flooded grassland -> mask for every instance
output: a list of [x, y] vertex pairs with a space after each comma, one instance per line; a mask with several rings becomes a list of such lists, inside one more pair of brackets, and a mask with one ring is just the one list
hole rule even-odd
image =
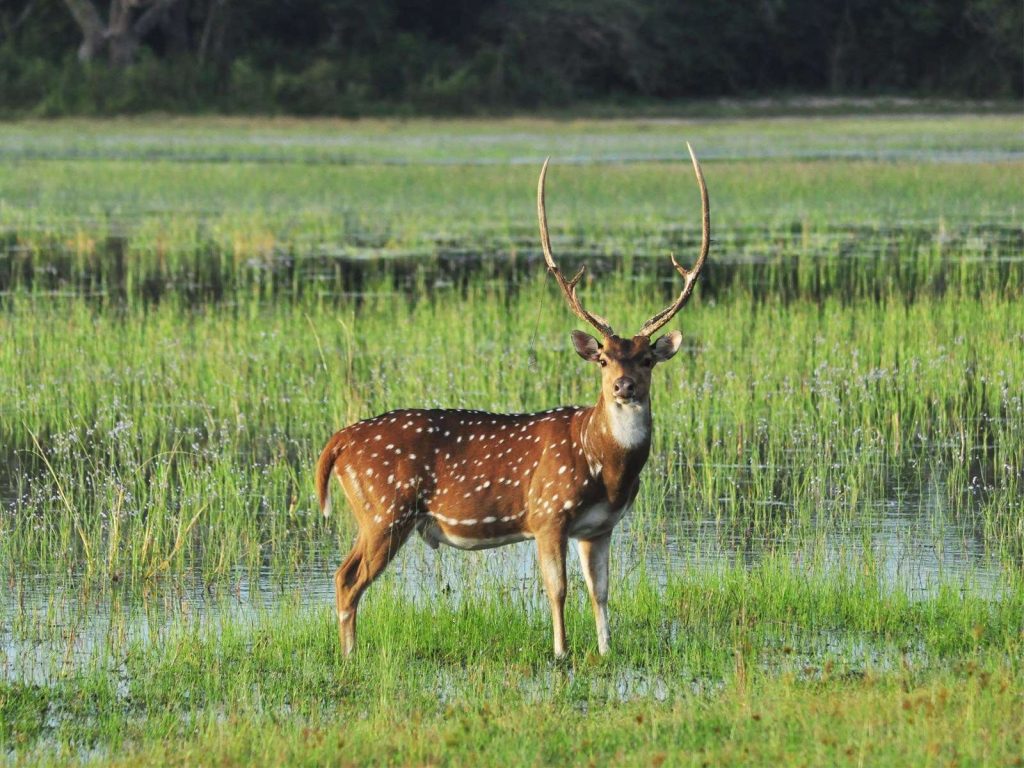
[[[1017, 120], [967, 117], [797, 121], [376, 123], [209, 121], [0, 125], [0, 724], [0, 754], [15, 762], [393, 764], [742, 762], [1010, 764], [1024, 753], [1021, 653], [1024, 645], [1024, 140]], [[596, 399], [598, 376], [572, 353], [568, 332], [577, 326], [541, 262], [532, 209], [538, 162], [553, 154], [547, 198], [555, 251], [566, 271], [589, 264], [584, 300], [618, 327], [633, 329], [679, 290], [666, 253], [688, 260], [699, 242], [699, 203], [682, 142], [688, 138], [703, 159], [712, 201], [713, 260], [693, 299], [673, 323], [685, 333], [682, 353], [654, 372], [655, 439], [637, 505], [612, 538], [612, 657], [600, 658], [578, 565], [570, 563], [569, 660], [552, 662], [548, 610], [530, 543], [470, 554], [411, 541], [362, 602], [359, 658], [343, 660], [337, 647], [331, 578], [355, 531], [343, 505], [325, 520], [312, 495], [312, 466], [326, 438], [341, 425], [397, 407], [446, 407], [523, 412]]]

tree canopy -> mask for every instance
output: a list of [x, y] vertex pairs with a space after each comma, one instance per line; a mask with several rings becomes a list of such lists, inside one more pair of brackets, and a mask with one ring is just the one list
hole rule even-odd
[[1011, 0], [729, 0], [329, 0], [6, 0], [0, 7], [0, 107], [6, 114], [120, 113], [148, 110], [318, 114], [409, 113], [463, 113], [560, 106], [591, 100], [625, 101], [784, 94], [881, 95], [1017, 98], [1024, 92], [1024, 21], [1021, 3]]

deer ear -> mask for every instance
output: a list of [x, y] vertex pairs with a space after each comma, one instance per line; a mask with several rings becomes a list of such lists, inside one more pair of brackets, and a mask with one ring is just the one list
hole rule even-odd
[[589, 361], [596, 362], [599, 358], [599, 354], [601, 347], [600, 343], [593, 337], [588, 334], [574, 329], [571, 334], [574, 347], [578, 355], [584, 359]]
[[681, 332], [677, 330], [673, 330], [657, 339], [652, 346], [653, 353], [655, 357], [659, 362], [663, 362], [672, 358], [677, 352], [681, 346], [682, 338]]

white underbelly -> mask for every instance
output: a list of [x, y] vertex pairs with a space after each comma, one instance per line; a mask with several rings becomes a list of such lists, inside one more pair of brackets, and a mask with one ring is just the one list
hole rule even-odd
[[533, 536], [530, 534], [517, 532], [498, 536], [478, 537], [448, 533], [444, 532], [436, 523], [432, 522], [421, 527], [419, 531], [424, 540], [435, 549], [440, 543], [462, 550], [477, 550], [493, 548], [513, 543], [521, 542]]
[[568, 535], [573, 538], [584, 539], [604, 534], [612, 529], [630, 509], [631, 504], [625, 504], [615, 509], [609, 502], [599, 502], [581, 511], [570, 524], [568, 530]]

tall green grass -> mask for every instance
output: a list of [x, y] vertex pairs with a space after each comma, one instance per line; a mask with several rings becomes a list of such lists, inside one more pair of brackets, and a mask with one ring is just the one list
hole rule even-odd
[[[1020, 755], [1024, 450], [1024, 253], [1018, 123], [1009, 118], [818, 121], [810, 135], [805, 121], [618, 123], [79, 122], [0, 126], [0, 580], [0, 753], [21, 762], [320, 764], [638, 763], [1008, 763]], [[573, 563], [568, 613], [570, 660], [552, 664], [546, 604], [526, 544], [492, 553], [432, 552], [413, 541], [367, 595], [360, 616], [360, 657], [341, 660], [329, 601], [330, 573], [354, 534], [344, 506], [324, 520], [312, 496], [311, 466], [328, 435], [348, 422], [398, 407], [457, 407], [519, 412], [595, 401], [598, 377], [569, 347], [573, 319], [538, 262], [532, 197], [540, 155], [555, 154], [548, 198], [556, 250], [567, 269], [584, 260], [594, 267], [583, 300], [628, 334], [675, 294], [667, 251], [686, 259], [699, 237], [693, 172], [680, 159], [684, 132], [706, 161], [715, 238], [710, 269], [676, 324], [685, 334], [683, 352], [654, 374], [654, 445], [636, 508], [614, 536], [612, 605], [614, 656], [597, 659], [590, 610]]]
[[[12, 576], [29, 564], [62, 559], [104, 579], [114, 573], [138, 579], [199, 564], [208, 579], [226, 575], [236, 565], [295, 558], [294, 548], [344, 523], [315, 515], [308, 470], [327, 436], [348, 422], [398, 407], [461, 407], [524, 412], [596, 400], [597, 375], [574, 357], [568, 343], [569, 319], [554, 289], [539, 276], [511, 294], [501, 285], [471, 284], [465, 295], [444, 292], [412, 302], [403, 294], [372, 292], [358, 309], [317, 302], [230, 307], [195, 313], [167, 306], [112, 312], [82, 300], [11, 299], [0, 326], [9, 343], [0, 352], [5, 407], [0, 416], [14, 502], [0, 519], [3, 568]], [[687, 338], [683, 355], [657, 372], [654, 390], [655, 441], [638, 516], [656, 530], [665, 516], [718, 519], [760, 535], [784, 533], [798, 542], [832, 524], [849, 525], [890, 494], [894, 476], [920, 489], [929, 477], [941, 478], [943, 509], [982, 531], [986, 546], [1015, 563], [1023, 543], [1015, 527], [1024, 463], [1024, 355], [1024, 320], [1015, 301], [986, 297], [855, 304], [832, 301], [764, 304], [739, 298], [710, 304], [695, 300], [679, 319]], [[622, 328], [634, 328], [666, 299], [658, 287], [609, 277], [589, 291], [586, 300]]]
[[[38, 286], [50, 289], [138, 295], [149, 289], [204, 296], [267, 291], [288, 295], [314, 288], [334, 288], [337, 258], [428, 257], [481, 252], [511, 259], [537, 252], [534, 191], [539, 166], [493, 167], [247, 165], [29, 161], [8, 167], [0, 180], [0, 235], [7, 246], [0, 267], [0, 287]], [[915, 165], [907, 163], [815, 162], [708, 162], [717, 265], [778, 261], [791, 253], [813, 268], [812, 256], [851, 259], [867, 281], [880, 265], [886, 284], [897, 271], [891, 262], [906, 255], [913, 274], [935, 261], [975, 262], [1013, 271], [1019, 288], [1019, 233], [1024, 209], [1018, 183], [1021, 163]], [[691, 246], [699, 226], [699, 204], [691, 169], [682, 163], [597, 166], [553, 166], [549, 182], [550, 215], [557, 245], [599, 257], [659, 255]], [[868, 234], [864, 245], [847, 234], [853, 228]], [[910, 240], [888, 237], [910, 227]]]

